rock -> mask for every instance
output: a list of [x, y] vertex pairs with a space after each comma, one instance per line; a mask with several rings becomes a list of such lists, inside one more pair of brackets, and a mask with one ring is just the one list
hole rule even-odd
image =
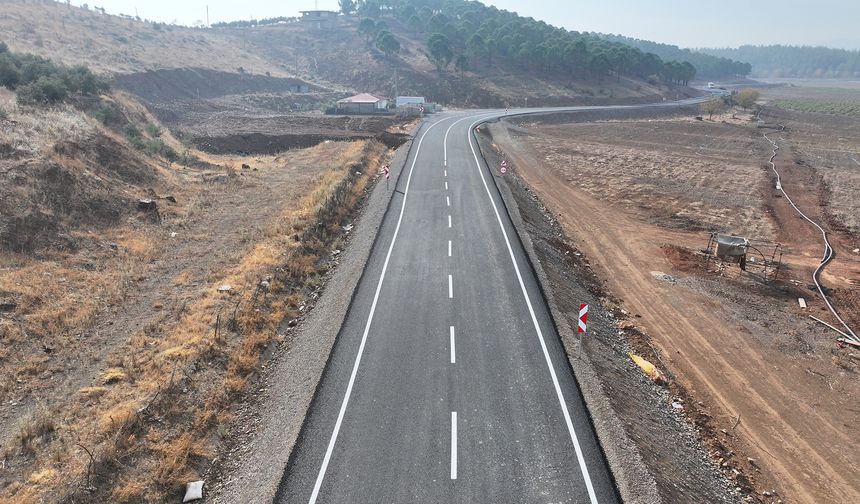
[[618, 325], [619, 329], [626, 330], [634, 329], [635, 328], [635, 324], [628, 320], [624, 320], [618, 323]]
[[773, 496], [773, 493], [770, 491], [765, 490], [765, 491], [762, 492], [762, 495], [765, 497], [769, 497]]
[[182, 502], [185, 503], [193, 501], [202, 499], [203, 495], [202, 493], [203, 489], [204, 481], [200, 480], [187, 483], [186, 488], [186, 492]]
[[222, 285], [218, 287], [218, 291], [221, 292], [229, 292], [232, 290], [232, 286], [228, 284], [222, 284]]
[[157, 212], [157, 204], [154, 200], [150, 199], [142, 199], [138, 201], [137, 208], [139, 211], [148, 212]]
[[297, 319], [291, 319], [288, 323], [288, 327], [293, 327], [297, 325], [298, 321]]
[[177, 201], [175, 197], [171, 195], [167, 195], [169, 196], [164, 197], [165, 200], [175, 204]]
[[249, 170], [251, 167], [247, 164], [242, 163], [241, 168], [243, 170]]
[[344, 231], [348, 232], [352, 230], [354, 226], [351, 224], [347, 224], [349, 225], [343, 226]]

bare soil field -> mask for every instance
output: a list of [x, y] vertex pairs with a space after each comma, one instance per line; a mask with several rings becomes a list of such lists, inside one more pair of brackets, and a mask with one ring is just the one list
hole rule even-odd
[[[507, 155], [513, 170], [549, 209], [610, 294], [603, 301], [604, 309], [621, 315], [619, 327], [634, 348], [639, 348], [670, 377], [670, 393], [690, 399], [678, 403], [701, 435], [715, 465], [740, 488], [760, 502], [855, 502], [860, 494], [852, 468], [860, 466], [857, 423], [860, 394], [860, 352], [835, 346], [836, 334], [806, 318], [811, 314], [830, 321], [820, 299], [808, 288], [811, 273], [821, 256], [824, 245], [776, 193], [767, 161], [771, 148], [749, 114], [733, 111], [711, 121], [695, 121], [691, 117], [615, 120], [581, 125], [575, 116], [492, 126], [493, 142]], [[784, 144], [777, 161], [787, 191], [812, 215], [823, 217], [838, 245], [838, 257], [822, 279], [834, 292], [838, 308], [856, 322], [856, 283], [860, 262], [850, 245], [856, 237], [838, 215], [857, 215], [855, 198], [836, 196], [859, 186], [834, 182], [857, 173], [850, 165], [834, 163], [828, 168], [799, 154], [829, 133], [832, 138], [824, 144], [852, 156], [860, 143], [847, 137], [854, 127], [794, 117], [794, 124], [778, 140]], [[735, 265], [718, 273], [706, 269], [701, 253], [710, 230], [737, 234], [761, 243], [782, 243], [783, 262], [778, 281], [769, 281], [753, 271], [741, 272]], [[768, 113], [763, 116], [768, 122], [792, 118]], [[799, 309], [797, 297], [806, 297], [810, 310]]]
[[[389, 149], [375, 140], [325, 141], [313, 147], [269, 155], [237, 157], [190, 150], [195, 163], [184, 166], [135, 150], [122, 135], [70, 106], [36, 113], [14, 107], [8, 93], [2, 97], [9, 116], [0, 120], [0, 179], [3, 249], [0, 253], [0, 377], [0, 468], [0, 502], [162, 502], [180, 495], [185, 483], [202, 475], [212, 463], [241, 396], [259, 368], [261, 354], [284, 339], [279, 324], [302, 316], [318, 295], [322, 276], [334, 263], [347, 227]], [[179, 150], [182, 146], [142, 107], [120, 94], [113, 98], [124, 116]], [[140, 198], [152, 199], [158, 211], [137, 209]]]

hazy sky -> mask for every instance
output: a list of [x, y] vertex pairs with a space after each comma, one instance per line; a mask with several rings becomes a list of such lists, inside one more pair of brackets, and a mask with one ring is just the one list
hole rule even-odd
[[[513, 0], [484, 0], [489, 4], [573, 30], [613, 33], [688, 47], [734, 47], [745, 43], [760, 44], [778, 43], [816, 45], [860, 49], [860, 0], [723, 0], [704, 1], [684, 0]], [[209, 5], [211, 22], [230, 20], [296, 15], [300, 10], [315, 9], [315, 0], [91, 0], [89, 4], [103, 7], [112, 13], [139, 14], [143, 18], [169, 22], [176, 20], [182, 25], [205, 20], [205, 8]], [[337, 10], [337, 0], [318, 0], [319, 9]], [[72, 4], [86, 3], [80, 0], [73, 0]]]

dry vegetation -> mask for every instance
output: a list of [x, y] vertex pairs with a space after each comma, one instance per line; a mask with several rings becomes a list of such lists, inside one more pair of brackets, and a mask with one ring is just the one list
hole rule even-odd
[[228, 33], [208, 31], [140, 21], [102, 14], [93, 10], [86, 10], [49, 0], [15, 0], [0, 2], [0, 31], [4, 40], [13, 50], [34, 53], [68, 64], [86, 64], [96, 71], [106, 73], [118, 72], [123, 73], [162, 68], [183, 68], [194, 62], [194, 66], [235, 72], [240, 67], [256, 73], [270, 72], [280, 76], [279, 67], [264, 60], [252, 51], [246, 50], [247, 44], [240, 38]]
[[[311, 148], [252, 158], [214, 156], [188, 148], [165, 131], [145, 109], [120, 92], [102, 99], [114, 109], [116, 123], [102, 122], [70, 106], [38, 111], [17, 108], [6, 92], [0, 144], [9, 146], [0, 157], [0, 177], [5, 177], [2, 214], [31, 218], [30, 204], [52, 230], [41, 243], [12, 242], [27, 233], [5, 234], [0, 260], [0, 301], [15, 305], [0, 314], [0, 373], [0, 437], [4, 449], [0, 502], [20, 503], [48, 501], [159, 502], [174, 498], [188, 479], [199, 477], [211, 462], [234, 406], [258, 368], [262, 349], [283, 340], [282, 321], [300, 316], [311, 304], [344, 234], [342, 227], [359, 203], [387, 149], [377, 141], [325, 142]], [[191, 154], [195, 162], [185, 167], [135, 147], [121, 124], [137, 124], [143, 138]], [[72, 200], [102, 201], [117, 212], [105, 222], [70, 206]], [[50, 201], [36, 195], [57, 187], [42, 187], [45, 178], [39, 168], [56, 171], [63, 186], [76, 189]], [[159, 219], [133, 211], [138, 198], [155, 196], [159, 206]]]
[[[758, 196], [757, 173], [750, 173], [750, 160], [760, 158], [765, 150], [756, 136], [727, 124], [696, 121], [691, 119], [654, 119], [642, 121], [615, 121], [596, 124], [570, 124], [553, 126], [525, 123], [522, 131], [514, 132], [520, 138], [526, 138], [543, 155], [541, 161], [556, 168], [565, 179], [599, 199], [612, 202], [628, 211], [640, 214], [651, 222], [678, 229], [695, 230], [717, 230], [768, 239], [772, 237], [771, 225], [764, 217], [761, 208], [749, 202]], [[749, 123], [751, 115], [737, 118], [736, 123]], [[715, 121], [732, 121], [730, 115], [715, 117]], [[559, 142], [560, 138], [577, 138], [577, 143]]]

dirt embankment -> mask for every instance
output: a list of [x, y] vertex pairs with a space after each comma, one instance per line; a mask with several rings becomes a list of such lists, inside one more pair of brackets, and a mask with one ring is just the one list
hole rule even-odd
[[118, 86], [150, 102], [166, 102], [183, 99], [209, 99], [229, 95], [269, 93], [304, 93], [322, 91], [320, 87], [300, 79], [277, 77], [255, 74], [237, 73], [200, 68], [182, 68], [178, 69], [162, 69], [145, 72], [116, 75], [115, 79]]
[[[769, 144], [740, 112], [736, 120], [726, 114], [717, 122], [662, 118], [583, 124], [545, 124], [521, 121], [516, 127], [492, 126], [493, 139], [507, 155], [512, 170], [542, 201], [595, 271], [607, 295], [602, 308], [623, 318], [613, 331], [621, 331], [626, 344], [647, 356], [672, 379], [664, 401], [646, 400], [631, 408], [627, 390], [619, 391], [612, 380], [602, 381], [621, 418], [629, 418], [641, 453], [664, 491], [673, 487], [672, 455], [649, 443], [647, 433], [636, 433], [637, 425], [653, 422], [658, 432], [665, 420], [656, 412], [646, 420], [635, 417], [651, 407], [683, 411], [698, 431], [715, 468], [758, 501], [854, 502], [860, 493], [849, 468], [858, 466], [856, 426], [844, 419], [857, 417], [856, 402], [860, 394], [857, 352], [835, 348], [834, 335], [806, 318], [808, 313], [821, 313], [822, 304], [806, 287], [806, 269], [821, 256], [819, 242], [803, 243], [799, 218], [781, 214], [764, 161], [769, 157]], [[707, 273], [699, 251], [708, 239], [702, 230], [730, 231], [766, 242], [782, 241], [783, 261], [779, 282], [765, 281], [761, 275], [729, 268], [719, 274]], [[562, 301], [568, 299], [570, 317], [576, 312], [568, 283], [550, 275], [550, 288]], [[600, 372], [607, 371], [604, 352], [593, 353], [585, 346]], [[546, 258], [569, 252], [565, 245], [551, 242]], [[799, 168], [795, 180], [799, 192], [809, 171]], [[803, 295], [810, 304], [810, 311], [799, 310], [796, 298]], [[842, 265], [829, 280], [839, 285]], [[811, 207], [818, 205], [818, 193], [812, 190]], [[600, 329], [593, 342], [610, 337]], [[797, 142], [805, 137], [795, 129]]]

